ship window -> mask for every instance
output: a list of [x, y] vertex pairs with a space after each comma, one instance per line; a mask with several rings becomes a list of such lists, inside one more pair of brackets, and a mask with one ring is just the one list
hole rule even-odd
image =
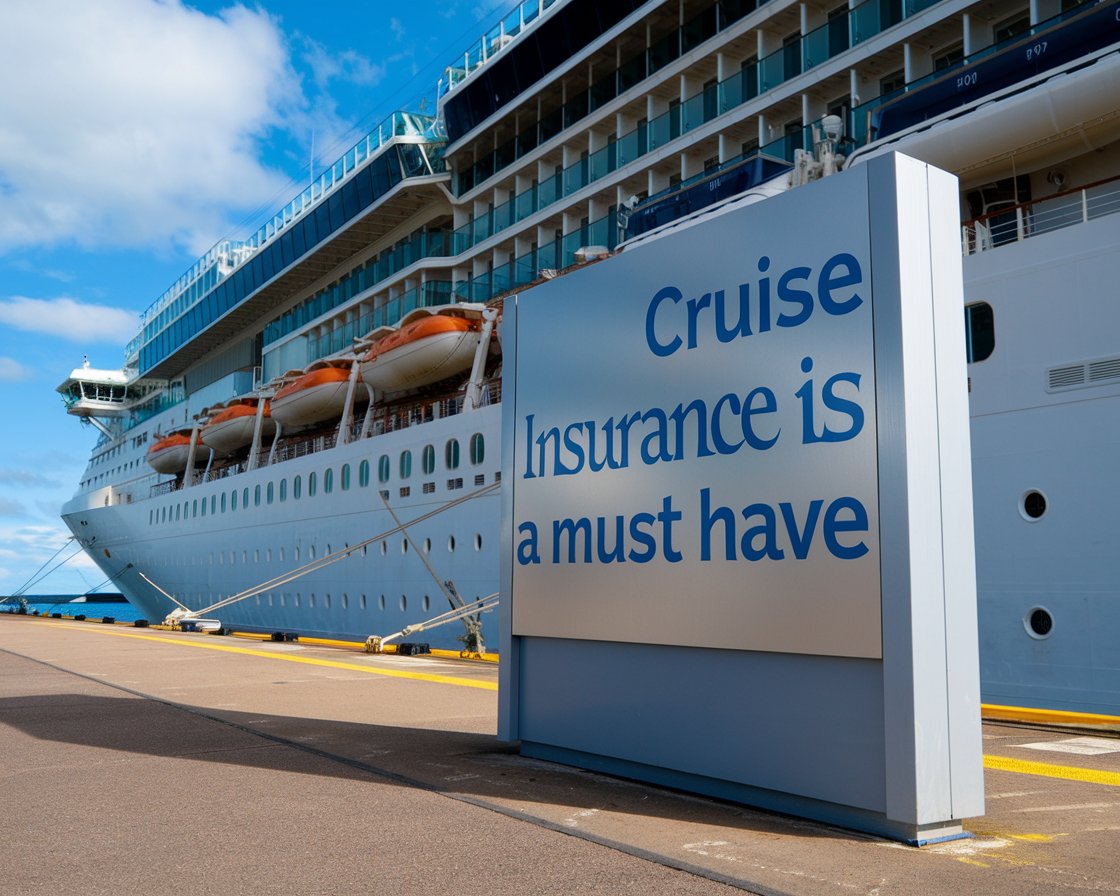
[[431, 541], [429, 537], [424, 540], [424, 553], [426, 554], [430, 553], [431, 547]]
[[259, 563], [260, 559], [259, 549], [254, 549], [254, 563]]
[[345, 592], [342, 595], [342, 609], [348, 609], [348, 596]]
[[302, 487], [302, 479], [300, 475], [296, 475], [293, 480], [293, 499], [296, 500], [300, 499]]
[[402, 554], [407, 554], [408, 550], [409, 544], [407, 537], [402, 539], [401, 550]]
[[382, 556], [385, 556], [387, 553], [387, 542], [383, 539], [380, 544], [380, 551]]
[[272, 504], [274, 499], [274, 485], [272, 482], [268, 482], [266, 486], [266, 504]]
[[450, 439], [445, 446], [445, 464], [448, 469], [453, 470], [459, 466], [460, 460], [460, 447], [458, 439]]
[[226, 508], [226, 502], [227, 500], [226, 493], [223, 492], [221, 495], [220, 506], [220, 511], [225, 514]]
[[298, 545], [294, 547], [293, 554], [294, 562], [299, 562], [300, 556], [300, 549]]
[[369, 460], [363, 460], [359, 466], [359, 487], [366, 488], [369, 483]]
[[360, 609], [364, 611], [367, 609], [367, 596], [363, 593], [360, 597]]
[[180, 520], [181, 507], [177, 504], [175, 507], [175, 520], [178, 521]]
[[[247, 509], [249, 505], [249, 490], [247, 486], [243, 489], [242, 496], [242, 506]], [[257, 502], [259, 505], [259, 485], [258, 488], [258, 498]]]
[[906, 83], [904, 70], [900, 69], [881, 78], [879, 83], [880, 89], [880, 96], [885, 97], [903, 88]]
[[260, 506], [261, 502], [261, 486], [257, 484], [254, 489], [254, 506]]
[[285, 502], [287, 497], [287, 479], [281, 479], [279, 485], [279, 502]]
[[963, 41], [957, 41], [957, 42], [936, 52], [933, 57], [933, 67], [935, 72], [939, 72], [950, 67], [964, 58]]
[[403, 611], [407, 610], [407, 595], [402, 595], [400, 599], [400, 609]]
[[1020, 497], [1019, 510], [1022, 517], [1029, 522], [1039, 521], [1045, 513], [1047, 508], [1047, 501], [1045, 495], [1037, 490], [1029, 490]]
[[428, 612], [430, 608], [430, 596], [426, 594], [422, 600], [422, 608], [424, 612]]
[[198, 500], [194, 499], [192, 502], [192, 518], [197, 518], [198, 514]]
[[411, 450], [401, 451], [399, 467], [399, 472], [401, 480], [410, 478], [411, 472], [412, 459]]
[[424, 475], [429, 475], [434, 471], [435, 463], [435, 457], [434, 446], [430, 445], [425, 445], [422, 451], [422, 468]]
[[308, 548], [308, 556], [310, 560], [314, 560], [316, 556], [316, 549], [314, 544], [310, 544]]
[[329, 593], [324, 596], [325, 607], [330, 610], [331, 604], [331, 599]]
[[390, 472], [390, 461], [388, 455], [380, 455], [378, 462], [378, 480], [380, 483], [384, 483], [388, 481]]
[[348, 490], [350, 487], [350, 464], [342, 464], [340, 475], [340, 485], [342, 490]]
[[482, 538], [481, 534], [476, 533], [474, 540], [474, 547], [476, 551], [480, 551], [482, 547]]
[[314, 593], [309, 593], [308, 603], [309, 607], [314, 608], [316, 605], [316, 599]]
[[485, 441], [482, 433], [476, 433], [472, 435], [470, 442], [470, 461], [472, 465], [478, 465], [483, 462], [485, 454]]
[[210, 501], [210, 512], [212, 516], [216, 511], [216, 507], [217, 497], [216, 495], [212, 495]]
[[384, 594], [381, 594], [379, 600], [379, 609], [383, 611], [385, 607], [386, 602]]
[[968, 364], [985, 360], [993, 353], [995, 344], [994, 323], [994, 315], [992, 307], [986, 301], [965, 306], [966, 358]]
[[235, 512], [238, 508], [238, 494], [236, 490], [231, 493], [231, 510]]
[[448, 551], [452, 553], [455, 549], [456, 543], [454, 535], [450, 535], [448, 539]]
[[324, 492], [326, 494], [330, 494], [333, 489], [333, 468], [327, 468], [324, 472], [323, 480]]
[[1039, 640], [1049, 637], [1053, 629], [1053, 619], [1051, 613], [1044, 607], [1033, 607], [1024, 618], [1024, 626], [1031, 637]]
[[317, 474], [311, 471], [308, 475], [308, 496], [312, 497], [316, 494], [317, 482]]

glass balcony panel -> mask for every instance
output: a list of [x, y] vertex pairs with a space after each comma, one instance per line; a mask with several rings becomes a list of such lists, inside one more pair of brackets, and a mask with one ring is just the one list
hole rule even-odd
[[535, 199], [537, 190], [535, 186], [524, 191], [515, 198], [515, 212], [516, 220], [520, 221], [528, 217], [536, 211], [536, 206]]
[[783, 50], [779, 50], [766, 56], [758, 63], [759, 75], [759, 87], [761, 93], [773, 89], [785, 81], [785, 62]]
[[805, 35], [801, 42], [803, 70], [807, 70], [827, 60], [830, 56], [830, 25], [826, 24]]
[[619, 167], [625, 166], [640, 156], [643, 152], [639, 145], [639, 130], [636, 129], [623, 136], [617, 143], [617, 162]]
[[586, 185], [587, 182], [585, 172], [586, 167], [581, 161], [570, 166], [563, 171], [563, 192], [566, 197]]
[[606, 175], [614, 169], [611, 164], [612, 158], [616, 155], [613, 144], [600, 149], [589, 156], [589, 180], [594, 181]]
[[555, 202], [560, 197], [561, 179], [561, 175], [558, 174], [543, 181], [539, 184], [538, 191], [539, 198], [538, 209], [545, 207]]
[[667, 143], [671, 138], [670, 133], [670, 113], [666, 112], [654, 119], [649, 125], [649, 148], [652, 150], [660, 147]]
[[493, 232], [497, 233], [511, 225], [512, 223], [513, 200], [510, 200], [493, 209]]
[[705, 123], [705, 94], [698, 94], [686, 100], [679, 108], [681, 117], [681, 132], [687, 132]]
[[882, 29], [880, 23], [880, 0], [868, 0], [853, 9], [850, 14], [851, 22], [851, 35], [853, 45], [863, 42], [878, 34]]

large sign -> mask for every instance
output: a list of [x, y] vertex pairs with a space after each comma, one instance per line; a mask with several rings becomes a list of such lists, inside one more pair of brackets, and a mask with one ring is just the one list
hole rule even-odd
[[890, 154], [851, 171], [680, 228], [506, 301], [504, 322], [502, 595], [499, 737], [519, 741], [522, 753], [706, 793], [921, 843], [961, 834], [961, 819], [983, 811], [975, 588], [958, 196], [956, 178], [914, 160]]
[[881, 657], [873, 296], [865, 194], [855, 178], [842, 184], [826, 218], [808, 190], [768, 209], [765, 228], [751, 227], [763, 209], [750, 207], [635, 249], [524, 296], [518, 305], [514, 459], [508, 473], [514, 493], [514, 634], [864, 657]]

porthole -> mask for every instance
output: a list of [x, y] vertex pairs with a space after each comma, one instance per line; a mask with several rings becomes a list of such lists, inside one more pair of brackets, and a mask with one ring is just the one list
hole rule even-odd
[[310, 560], [314, 560], [316, 556], [316, 550], [314, 544], [310, 544], [308, 550], [308, 555]]
[[379, 600], [379, 609], [383, 611], [385, 608], [386, 602], [385, 595], [381, 593]]
[[364, 611], [367, 609], [367, 598], [365, 594], [360, 595], [360, 609]]
[[220, 512], [225, 514], [226, 508], [226, 504], [227, 498], [225, 492], [222, 492], [220, 499]]
[[400, 602], [400, 611], [407, 611], [407, 595], [401, 595]]
[[112, 554], [111, 556], [110, 550], [106, 548], [102, 550], [104, 555], [107, 559], [111, 559]]
[[293, 490], [293, 499], [297, 500], [301, 498], [302, 484], [302, 479], [300, 475], [296, 475], [293, 480], [292, 488]]
[[238, 494], [236, 490], [231, 493], [230, 501], [230, 505], [231, 511], [236, 511], [238, 508]]
[[1022, 495], [1019, 502], [1019, 511], [1021, 516], [1029, 522], [1035, 522], [1043, 517], [1047, 509], [1047, 499], [1041, 491], [1035, 490], [1029, 490]]
[[363, 460], [359, 465], [359, 487], [364, 488], [368, 486], [369, 482], [369, 478], [370, 468], [368, 460]]
[[409, 478], [411, 474], [412, 456], [410, 451], [406, 450], [400, 453], [399, 470], [400, 478], [404, 480]]
[[383, 539], [380, 544], [380, 552], [383, 557], [387, 554], [387, 542]]
[[968, 364], [986, 360], [993, 353], [995, 345], [994, 316], [992, 307], [987, 302], [979, 302], [965, 306], [966, 360]]
[[460, 445], [458, 439], [451, 439], [446, 443], [445, 450], [445, 464], [448, 470], [453, 470], [457, 468], [460, 462]]
[[308, 474], [307, 483], [307, 488], [308, 496], [311, 497], [315, 496], [317, 488], [317, 474], [313, 471]]
[[331, 609], [331, 598], [329, 593], [324, 596], [325, 606], [327, 609]]
[[344, 592], [341, 599], [342, 603], [342, 609], [348, 609], [348, 595]]
[[260, 484], [257, 484], [254, 489], [254, 506], [260, 506], [261, 500], [262, 490]]
[[1036, 606], [1029, 610], [1023, 620], [1024, 627], [1028, 635], [1037, 640], [1047, 639], [1053, 631], [1054, 622], [1051, 613], [1044, 607]]
[[429, 554], [431, 550], [431, 542], [430, 538], [425, 538], [423, 548], [425, 554]]
[[274, 499], [274, 485], [271, 481], [266, 484], [266, 504], [272, 504]]
[[470, 461], [472, 465], [478, 465], [483, 462], [485, 454], [485, 443], [483, 433], [476, 433], [471, 436], [470, 443]]
[[314, 608], [316, 605], [316, 598], [314, 593], [310, 593], [309, 596], [308, 603], [309, 607]]
[[279, 502], [285, 502], [287, 498], [287, 479], [281, 479], [279, 483]]
[[324, 472], [323, 481], [324, 494], [330, 494], [333, 490], [333, 468], [328, 468]]
[[448, 539], [448, 552], [454, 552], [456, 545], [456, 541], [454, 535], [450, 535]]
[[474, 540], [474, 547], [476, 551], [481, 551], [482, 547], [482, 538], [481, 534], [476, 533]]
[[431, 475], [435, 467], [435, 447], [429, 444], [422, 449], [422, 468], [424, 475]]
[[430, 608], [430, 596], [426, 594], [422, 600], [422, 608], [424, 612], [428, 612]]
[[[242, 505], [245, 509], [249, 507], [249, 489], [247, 486], [243, 489], [242, 496]], [[259, 485], [258, 488], [258, 498], [257, 502], [259, 505]]]
[[390, 470], [390, 460], [388, 455], [381, 455], [378, 460], [378, 481], [383, 484], [389, 480]]
[[401, 550], [402, 554], [407, 554], [408, 548], [409, 543], [407, 538], [403, 538], [401, 545]]
[[340, 471], [340, 488], [344, 491], [350, 488], [350, 464], [343, 464]]

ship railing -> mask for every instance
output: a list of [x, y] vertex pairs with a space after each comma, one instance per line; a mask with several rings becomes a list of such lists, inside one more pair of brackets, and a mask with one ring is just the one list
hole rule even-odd
[[1120, 177], [1114, 177], [1024, 203], [1008, 204], [962, 225], [962, 250], [964, 255], [971, 255], [1092, 220], [1120, 212]]

